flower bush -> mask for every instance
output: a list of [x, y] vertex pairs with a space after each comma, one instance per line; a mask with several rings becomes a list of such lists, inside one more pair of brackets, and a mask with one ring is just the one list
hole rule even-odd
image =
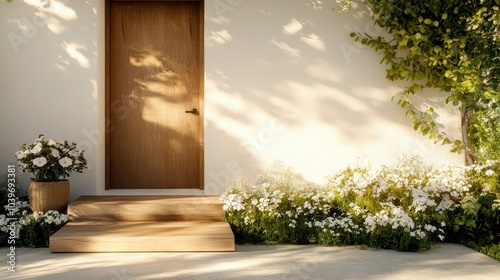
[[66, 141], [45, 140], [44, 135], [40, 135], [31, 145], [22, 144], [19, 151], [15, 153], [21, 172], [28, 172], [34, 174], [33, 181], [44, 182], [52, 182], [69, 177], [71, 172], [75, 172], [82, 173], [85, 168], [90, 168], [83, 150], [77, 150], [76, 143], [71, 144]]
[[454, 219], [454, 233], [457, 241], [472, 247], [479, 247], [500, 242], [500, 161], [488, 161], [481, 165], [468, 166], [465, 171], [467, 175], [468, 181], [471, 187], [469, 192], [463, 198], [460, 202], [461, 206], [457, 214]]
[[[17, 200], [14, 208], [9, 208], [8, 215], [4, 214], [0, 214], [0, 246], [11, 246], [13, 245], [21, 247], [47, 247], [49, 244], [49, 237], [57, 231], [68, 222], [68, 216], [52, 210], [45, 213], [39, 212], [32, 212], [29, 203], [26, 201]], [[7, 226], [14, 221], [15, 225], [15, 244], [9, 243], [8, 239], [11, 229]]]
[[278, 164], [260, 175], [254, 185], [247, 181], [234, 181], [222, 196], [227, 220], [231, 225], [238, 241], [245, 242], [293, 243], [297, 244], [316, 243], [328, 245], [361, 245], [405, 251], [416, 251], [429, 249], [433, 243], [445, 240], [456, 240], [453, 230], [456, 215], [462, 213], [460, 199], [472, 193], [489, 194], [498, 186], [498, 177], [491, 179], [497, 172], [491, 165], [486, 173], [483, 166], [478, 172], [489, 174], [488, 178], [472, 176], [470, 169], [451, 165], [438, 168], [424, 163], [420, 156], [404, 156], [391, 166], [375, 171], [368, 167], [355, 166], [347, 168], [330, 177], [327, 183], [322, 186], [309, 184], [290, 170]]

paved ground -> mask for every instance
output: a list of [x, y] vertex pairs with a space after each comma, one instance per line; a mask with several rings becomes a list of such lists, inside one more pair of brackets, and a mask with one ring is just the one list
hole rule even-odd
[[81, 254], [69, 253], [50, 254], [47, 248], [38, 249], [18, 248], [16, 252], [16, 272], [8, 272], [7, 248], [1, 248], [3, 252], [0, 256], [0, 279], [62, 279], [66, 280], [89, 279], [123, 280], [130, 279], [239, 279], [243, 280], [258, 279], [417, 279], [500, 279], [500, 262], [460, 245], [452, 244], [440, 244], [435, 249], [420, 253], [406, 253], [384, 250], [364, 250], [354, 247], [329, 247], [281, 245], [277, 246], [255, 245], [237, 245], [235, 253], [85, 253]]

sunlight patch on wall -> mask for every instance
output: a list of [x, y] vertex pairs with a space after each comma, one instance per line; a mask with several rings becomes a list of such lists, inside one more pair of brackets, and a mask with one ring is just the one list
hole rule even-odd
[[246, 116], [246, 111], [253, 115], [259, 108], [250, 108], [249, 104], [238, 94], [230, 93], [224, 90], [222, 86], [212, 79], [206, 78], [205, 81], [205, 92], [206, 104], [210, 104], [210, 107], [206, 109], [211, 114], [206, 114], [205, 123], [211, 122], [219, 128], [232, 136], [237, 137], [251, 133], [254, 126], [253, 121], [252, 124], [231, 116], [238, 115]]
[[39, 11], [56, 16], [62, 19], [67, 21], [74, 20], [78, 19], [76, 11], [70, 8], [64, 3], [60, 1], [56, 0], [47, 1], [33, 0], [24, 0], [25, 3], [38, 9]]
[[332, 64], [328, 61], [324, 59], [316, 59], [306, 67], [305, 72], [311, 76], [311, 77], [319, 80], [328, 81], [335, 83], [341, 83], [344, 78], [345, 74], [337, 68], [334, 68]]
[[309, 36], [305, 36], [301, 37], [301, 41], [302, 41], [310, 46], [315, 49], [319, 51], [326, 51], [326, 47], [324, 42], [319, 36], [314, 33], [311, 33]]
[[93, 99], [96, 100], [97, 100], [98, 96], [97, 84], [97, 80], [93, 79], [90, 80], [92, 87], [92, 92], [91, 94]]
[[[353, 93], [343, 91], [336, 88], [329, 87], [322, 84], [318, 84], [315, 90], [324, 94], [328, 97], [335, 101], [339, 104], [346, 108], [353, 113], [365, 114], [369, 114], [373, 113], [367, 105], [365, 99], [361, 99], [352, 94]], [[370, 91], [365, 91], [366, 99], [367, 99], [371, 96]]]
[[286, 34], [292, 35], [295, 34], [300, 31], [303, 27], [303, 26], [297, 19], [293, 18], [289, 23], [283, 26], [283, 32]]
[[80, 66], [87, 69], [90, 68], [90, 63], [88, 59], [83, 55], [81, 51], [83, 50], [87, 50], [86, 46], [80, 44], [63, 42], [61, 46], [71, 58], [73, 58], [78, 64]]
[[306, 118], [307, 126], [302, 126], [294, 128], [287, 127], [284, 131], [276, 135], [273, 143], [260, 153], [263, 161], [270, 164], [277, 160], [282, 162], [294, 170], [298, 171], [308, 180], [319, 184], [324, 183], [325, 176], [330, 174], [333, 166], [326, 164], [338, 160], [344, 160], [358, 154], [362, 148], [361, 146], [353, 147], [357, 144], [362, 144], [362, 141], [355, 141], [350, 145], [346, 145], [346, 141], [339, 131], [334, 130], [329, 124], [311, 121], [311, 118]]
[[279, 41], [275, 38], [272, 38], [271, 41], [274, 44], [279, 48], [287, 55], [291, 57], [291, 58], [298, 59], [302, 60], [302, 54], [300, 50], [292, 47], [286, 43]]
[[69, 7], [64, 3], [60, 1], [54, 0], [50, 1], [30, 0], [24, 0], [25, 3], [37, 9], [35, 13], [40, 19], [44, 21], [50, 31], [56, 34], [60, 34], [67, 29], [61, 21], [61, 20], [70, 21], [78, 19], [76, 11]]
[[208, 47], [212, 47], [216, 45], [222, 45], [232, 41], [232, 37], [230, 33], [225, 29], [217, 31], [210, 31], [207, 40], [207, 45]]
[[[324, 6], [323, 5], [323, 1], [319, 0], [314, 0], [316, 1], [310, 1], [310, 2], [305, 4], [306, 6], [310, 6], [315, 10], [322, 10]], [[337, 0], [338, 3], [339, 0]], [[329, 2], [328, 4], [330, 4]]]

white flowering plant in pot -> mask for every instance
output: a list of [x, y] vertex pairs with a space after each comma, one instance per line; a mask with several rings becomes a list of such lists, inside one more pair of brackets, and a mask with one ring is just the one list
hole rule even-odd
[[40, 134], [38, 138], [31, 144], [20, 144], [20, 150], [15, 153], [21, 173], [26, 172], [34, 174], [32, 181], [37, 182], [54, 182], [66, 179], [73, 172], [82, 173], [84, 169], [90, 168], [83, 150], [78, 150], [76, 144], [58, 140], [57, 141], [44, 139], [44, 135]]

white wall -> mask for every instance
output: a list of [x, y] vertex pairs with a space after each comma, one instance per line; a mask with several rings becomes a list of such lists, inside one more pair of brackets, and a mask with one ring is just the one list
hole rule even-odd
[[[380, 58], [373, 51], [353, 43], [348, 32], [355, 30], [375, 34], [379, 31], [369, 24], [369, 19], [359, 19], [332, 11], [335, 1], [283, 0], [206, 0], [205, 37], [205, 194], [220, 193], [230, 180], [241, 177], [254, 178], [258, 170], [276, 160], [281, 160], [312, 181], [320, 183], [334, 171], [361, 160], [370, 160], [373, 165], [386, 164], [402, 154], [419, 151], [431, 162], [462, 162], [462, 156], [452, 154], [415, 133], [403, 112], [389, 99], [401, 88], [385, 80], [384, 67], [379, 65]], [[24, 0], [11, 3], [0, 1], [0, 47], [2, 57], [0, 67], [1, 121], [0, 174], [6, 173], [7, 164], [16, 162], [13, 154], [21, 143], [31, 143], [40, 132], [51, 138], [75, 141], [88, 152], [93, 169], [71, 176], [71, 200], [83, 194], [139, 194], [180, 193], [171, 191], [104, 191], [104, 148], [102, 123], [104, 118], [104, 0]], [[447, 125], [449, 134], [458, 136], [456, 111], [449, 108], [438, 112]], [[19, 181], [27, 189], [30, 174], [24, 174]], [[431, 100], [442, 107], [444, 100]]]
[[[376, 35], [380, 33], [369, 18], [338, 13], [332, 10], [336, 1], [294, 0], [211, 0], [206, 3], [205, 41], [206, 71], [206, 174], [207, 190], [216, 192], [226, 184], [228, 177], [248, 176], [254, 178], [258, 167], [267, 165], [275, 160], [281, 160], [311, 181], [322, 183], [334, 171], [359, 161], [370, 161], [373, 165], [388, 164], [403, 154], [419, 152], [431, 162], [462, 162], [462, 156], [449, 154], [447, 147], [435, 145], [413, 131], [410, 121], [390, 98], [402, 88], [386, 80], [384, 66], [379, 65], [380, 57], [371, 50], [353, 42], [349, 35], [352, 30]], [[457, 115], [453, 108], [439, 111], [440, 117], [449, 127], [449, 134], [458, 136]], [[444, 106], [443, 100], [432, 100], [433, 105]]]
[[[26, 0], [9, 2], [0, 1], [0, 50], [1, 54], [0, 79], [1, 108], [0, 113], [0, 129], [2, 137], [0, 148], [0, 174], [6, 174], [6, 163], [16, 163], [13, 153], [17, 151], [21, 143], [32, 143], [39, 134], [43, 133], [49, 138], [73, 141], [83, 144], [89, 152], [89, 158], [93, 168], [82, 174], [72, 174], [71, 179], [71, 197], [74, 198], [84, 193], [94, 193], [100, 168], [97, 162], [99, 147], [89, 142], [85, 133], [90, 132], [97, 128], [99, 116], [102, 112], [99, 108], [103, 92], [103, 51], [101, 30], [104, 23], [101, 16], [102, 8], [99, 0], [78, 1], [66, 0], [53, 1]], [[20, 185], [27, 189], [31, 174], [23, 174], [19, 179]]]

